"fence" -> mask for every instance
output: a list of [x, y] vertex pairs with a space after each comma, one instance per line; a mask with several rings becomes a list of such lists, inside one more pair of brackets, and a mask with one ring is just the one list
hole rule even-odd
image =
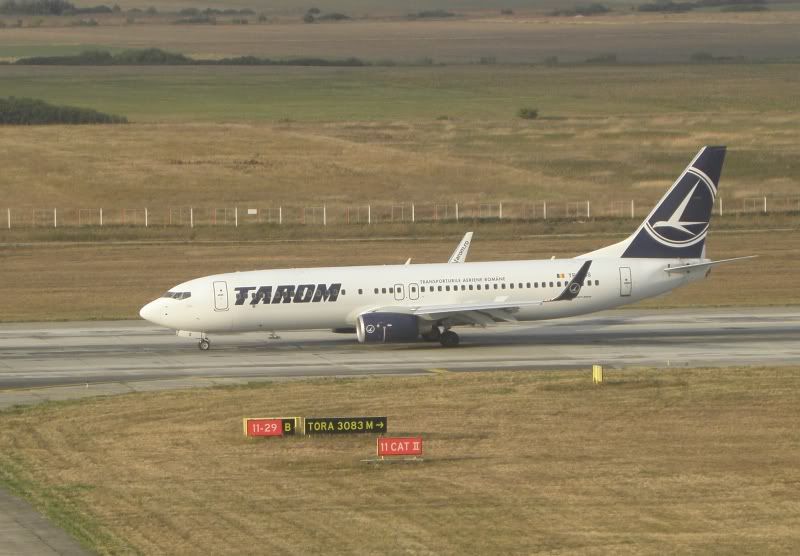
[[[261, 206], [253, 205], [229, 207], [83, 208], [6, 208], [5, 228], [30, 227], [133, 226], [142, 227], [160, 227], [234, 226], [258, 224], [326, 226], [331, 225], [436, 222], [471, 220], [498, 220], [521, 221], [603, 218], [643, 218], [652, 206], [652, 202], [638, 202], [634, 200], [594, 203], [588, 200], [576, 201], [514, 201], [463, 203], [381, 203], [356, 205], [338, 204], [321, 204], [305, 206]], [[800, 213], [800, 196], [775, 198], [753, 197], [731, 200], [717, 199], [714, 214]]]

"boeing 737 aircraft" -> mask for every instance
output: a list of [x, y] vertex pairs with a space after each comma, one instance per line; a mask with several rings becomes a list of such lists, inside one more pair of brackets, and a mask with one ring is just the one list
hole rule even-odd
[[354, 333], [359, 343], [385, 342], [438, 341], [445, 347], [458, 346], [459, 338], [452, 327], [559, 318], [596, 312], [660, 295], [680, 286], [706, 277], [713, 265], [749, 257], [714, 261], [705, 258], [705, 242], [725, 154], [725, 147], [703, 147], [631, 237], [615, 244], [569, 259], [480, 262], [463, 262], [471, 238], [468, 233], [448, 263], [263, 270], [212, 275], [179, 284], [141, 309], [141, 317], [156, 324], [176, 330], [180, 337], [198, 338], [201, 350], [210, 349], [209, 334], [329, 328]]

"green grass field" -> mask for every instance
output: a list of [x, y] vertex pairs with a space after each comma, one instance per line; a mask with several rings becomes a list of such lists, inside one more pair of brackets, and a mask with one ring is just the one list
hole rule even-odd
[[[288, 119], [299, 122], [384, 121], [430, 121], [442, 116], [467, 121], [514, 120], [518, 109], [524, 106], [538, 107], [542, 118], [611, 118], [642, 117], [696, 114], [704, 121], [714, 115], [775, 114], [796, 115], [800, 102], [794, 92], [800, 85], [800, 72], [791, 64], [739, 64], [733, 65], [624, 66], [614, 67], [575, 66], [562, 68], [483, 66], [416, 68], [152, 67], [60, 67], [0, 66], [4, 95], [30, 96], [60, 104], [73, 104], [127, 116], [134, 122], [252, 122]], [[533, 123], [540, 126], [558, 126], [546, 121]], [[677, 127], [671, 133], [680, 134], [683, 130]]]
[[[489, 372], [398, 378], [304, 380], [219, 389], [138, 394], [37, 406], [0, 413], [0, 484], [22, 495], [93, 550], [102, 553], [331, 553], [676, 553], [792, 554], [800, 550], [800, 512], [798, 504], [800, 441], [796, 367], [606, 371], [606, 384], [593, 387], [589, 372]], [[374, 436], [253, 440], [242, 437], [243, 416], [388, 415], [390, 434], [422, 434], [425, 450], [423, 463], [374, 465], [360, 462], [374, 455]]]

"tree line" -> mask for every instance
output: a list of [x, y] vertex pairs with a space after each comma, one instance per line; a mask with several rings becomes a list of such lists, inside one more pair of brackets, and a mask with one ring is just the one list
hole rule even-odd
[[10, 98], [0, 98], [0, 124], [13, 125], [71, 124], [113, 124], [128, 123], [127, 118], [100, 112], [92, 109], [69, 106], [54, 105], [38, 99], [9, 97]]
[[85, 51], [75, 55], [26, 57], [18, 59], [14, 63], [20, 65], [73, 65], [80, 66], [143, 65], [228, 65], [269, 66], [273, 65], [286, 66], [319, 66], [358, 67], [369, 65], [358, 58], [328, 59], [309, 57], [284, 60], [277, 60], [252, 56], [243, 56], [210, 60], [211, 59], [195, 59], [179, 53], [174, 53], [155, 48], [149, 49], [128, 50], [114, 54], [108, 51], [100, 50]]

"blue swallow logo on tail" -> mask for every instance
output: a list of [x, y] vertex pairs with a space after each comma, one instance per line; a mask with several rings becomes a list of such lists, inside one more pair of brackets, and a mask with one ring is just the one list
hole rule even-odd
[[679, 177], [635, 233], [626, 241], [627, 245], [621, 256], [628, 258], [701, 258], [715, 200], [725, 154], [725, 147], [718, 147], [704, 147]]

